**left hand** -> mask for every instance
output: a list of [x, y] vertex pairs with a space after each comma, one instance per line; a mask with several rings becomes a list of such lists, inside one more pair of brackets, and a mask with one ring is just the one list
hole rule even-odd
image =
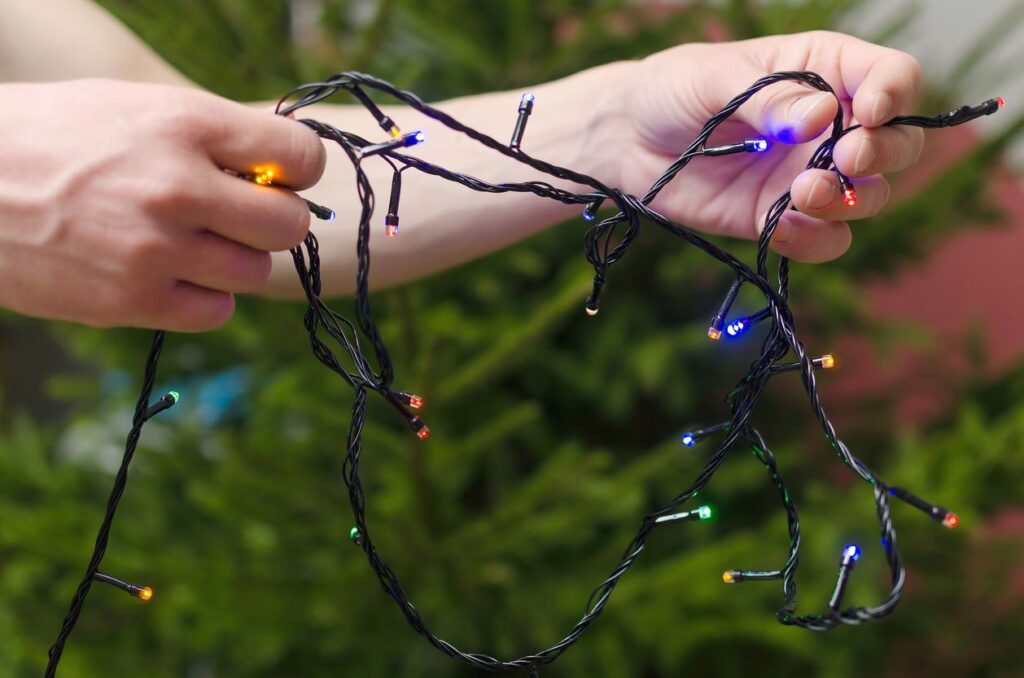
[[793, 203], [799, 211], [786, 211], [773, 237], [771, 247], [781, 254], [805, 262], [824, 262], [840, 256], [851, 244], [849, 221], [877, 215], [890, 197], [890, 187], [880, 173], [902, 169], [916, 162], [923, 148], [924, 134], [918, 127], [879, 127], [884, 122], [911, 109], [921, 89], [920, 67], [910, 55], [838, 33], [814, 32], [729, 43], [681, 45], [628, 65], [623, 95], [617, 97], [616, 133], [603, 136], [611, 140], [616, 176], [607, 179], [628, 192], [640, 196], [697, 135], [702, 126], [730, 100], [764, 75], [781, 70], [815, 71], [834, 87], [846, 112], [845, 127], [857, 122], [865, 127], [847, 135], [836, 146], [834, 157], [839, 169], [854, 180], [858, 201], [854, 208], [843, 203], [836, 173], [822, 170], [803, 171], [817, 140], [830, 127], [837, 105], [835, 97], [790, 80], [761, 90], [714, 133], [709, 146], [762, 136], [771, 143], [768, 152], [695, 159], [662, 192], [651, 206], [683, 224], [707, 232], [755, 239], [763, 226], [766, 210], [791, 183]]

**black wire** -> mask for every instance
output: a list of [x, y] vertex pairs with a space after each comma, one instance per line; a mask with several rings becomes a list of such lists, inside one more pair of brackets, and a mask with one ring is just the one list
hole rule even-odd
[[[610, 268], [624, 256], [640, 232], [644, 219], [729, 267], [736, 280], [753, 286], [765, 297], [766, 308], [751, 318], [752, 322], [770, 321], [758, 357], [726, 398], [732, 414], [719, 445], [691, 486], [640, 520], [636, 533], [607, 577], [592, 590], [579, 620], [552, 646], [515, 659], [501, 660], [482, 653], [465, 653], [430, 630], [393, 571], [375, 548], [367, 516], [367, 502], [360, 475], [362, 433], [368, 410], [368, 392], [377, 392], [422, 436], [426, 430], [392, 386], [395, 376], [389, 353], [377, 326], [369, 301], [370, 237], [375, 201], [372, 185], [363, 169], [361, 150], [372, 142], [313, 119], [299, 121], [344, 150], [355, 170], [356, 192], [361, 206], [357, 229], [356, 322], [349, 321], [319, 299], [322, 291], [319, 244], [312, 232], [291, 253], [308, 305], [304, 318], [313, 355], [355, 390], [342, 471], [362, 548], [384, 591], [393, 598], [412, 628], [442, 653], [471, 666], [491, 672], [524, 671], [532, 676], [576, 642], [604, 609], [619, 581], [638, 559], [658, 519], [674, 513], [706, 486], [738, 440], [748, 443], [780, 495], [789, 526], [789, 555], [781, 571], [762, 571], [762, 578], [782, 577], [784, 602], [776, 616], [781, 623], [818, 631], [879, 619], [891, 613], [900, 599], [905, 576], [892, 521], [886, 484], [838, 438], [817, 391], [813, 360], [799, 339], [789, 304], [789, 259], [780, 258], [774, 281], [767, 267], [770, 238], [792, 200], [788, 189], [769, 208], [759, 240], [754, 269], [703, 237], [650, 208], [651, 201], [695, 158], [702, 155], [711, 133], [761, 89], [782, 81], [796, 81], [835, 95], [831, 87], [816, 73], [782, 72], [764, 76], [711, 117], [694, 140], [641, 197], [631, 196], [594, 178], [536, 158], [487, 136], [385, 81], [363, 73], [343, 71], [323, 81], [299, 86], [280, 100], [277, 111], [284, 116], [345, 90], [357, 98], [384, 129], [397, 136], [397, 127], [364, 92], [377, 90], [492, 150], [554, 178], [591, 188], [578, 194], [539, 180], [495, 184], [443, 168], [392, 149], [379, 154], [396, 172], [411, 169], [485, 193], [528, 193], [567, 204], [592, 205], [610, 199], [618, 213], [590, 226], [584, 237], [586, 258], [595, 269], [594, 287], [586, 307], [595, 311]], [[891, 576], [889, 594], [877, 605], [798, 616], [795, 575], [799, 561], [800, 527], [796, 506], [783, 480], [774, 455], [759, 432], [749, 422], [772, 373], [772, 367], [791, 351], [796, 356], [811, 408], [840, 460], [873, 488], [878, 523]], [[50, 656], [46, 676], [52, 676], [106, 549], [109, 533], [149, 402], [164, 333], [157, 332], [146, 366], [146, 374], [132, 429], [90, 562]], [[933, 128], [953, 126], [996, 111], [996, 99], [975, 107], [964, 107], [932, 117], [900, 116], [885, 124]], [[812, 154], [806, 167], [835, 171], [844, 183], [850, 181], [837, 170], [832, 155], [837, 140], [860, 126], [844, 127], [841, 105], [828, 134]], [[339, 359], [319, 333], [321, 328], [347, 358]], [[331, 211], [311, 203], [310, 207], [320, 218]], [[369, 355], [360, 342], [360, 334], [369, 344]]]

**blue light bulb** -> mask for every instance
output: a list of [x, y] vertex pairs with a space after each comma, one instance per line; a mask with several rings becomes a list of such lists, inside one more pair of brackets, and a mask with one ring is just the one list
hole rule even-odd
[[859, 547], [853, 544], [850, 544], [845, 547], [843, 554], [843, 558], [855, 561], [860, 557], [860, 551]]
[[587, 209], [585, 209], [582, 214], [583, 219], [587, 221], [595, 221], [596, 215], [592, 213]]
[[762, 153], [768, 150], [768, 143], [765, 139], [759, 138], [754, 139], [749, 139], [742, 141], [743, 151], [750, 152]]
[[746, 325], [744, 320], [738, 320], [728, 324], [726, 328], [726, 332], [731, 336], [736, 336], [740, 334], [744, 331]]
[[684, 433], [682, 436], [682, 442], [684, 446], [690, 447], [694, 446], [695, 442], [694, 436], [690, 433]]
[[536, 99], [532, 93], [524, 93], [522, 97], [522, 101], [525, 102], [532, 102]]

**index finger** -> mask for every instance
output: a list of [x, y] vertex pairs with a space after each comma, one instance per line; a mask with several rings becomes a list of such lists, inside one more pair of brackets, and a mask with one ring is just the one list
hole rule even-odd
[[233, 170], [242, 174], [257, 174], [268, 171], [272, 173], [272, 182], [298, 190], [308, 188], [316, 183], [322, 175], [326, 161], [326, 152], [318, 135], [306, 126], [292, 119], [217, 97], [210, 97], [216, 101], [214, 116], [219, 122], [198, 130], [199, 140], [210, 157], [220, 168]]
[[910, 110], [920, 95], [922, 84], [922, 75], [919, 63], [913, 56], [904, 52], [855, 39], [841, 50], [840, 71], [845, 89], [853, 95], [852, 110], [858, 122], [866, 127], [878, 127], [894, 117]]

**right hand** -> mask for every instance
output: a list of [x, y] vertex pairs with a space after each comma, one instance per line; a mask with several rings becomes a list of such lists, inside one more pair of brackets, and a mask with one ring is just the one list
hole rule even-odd
[[0, 305], [26, 315], [73, 321], [99, 327], [134, 326], [182, 331], [205, 331], [225, 324], [234, 311], [233, 293], [255, 291], [265, 283], [271, 271], [271, 252], [285, 250], [303, 241], [311, 218], [304, 200], [290, 190], [255, 185], [224, 172], [251, 173], [257, 165], [273, 165], [276, 181], [292, 189], [308, 188], [320, 178], [325, 164], [325, 149], [316, 134], [297, 122], [195, 90], [100, 80], [84, 80], [51, 84], [1, 84], [0, 93]]

